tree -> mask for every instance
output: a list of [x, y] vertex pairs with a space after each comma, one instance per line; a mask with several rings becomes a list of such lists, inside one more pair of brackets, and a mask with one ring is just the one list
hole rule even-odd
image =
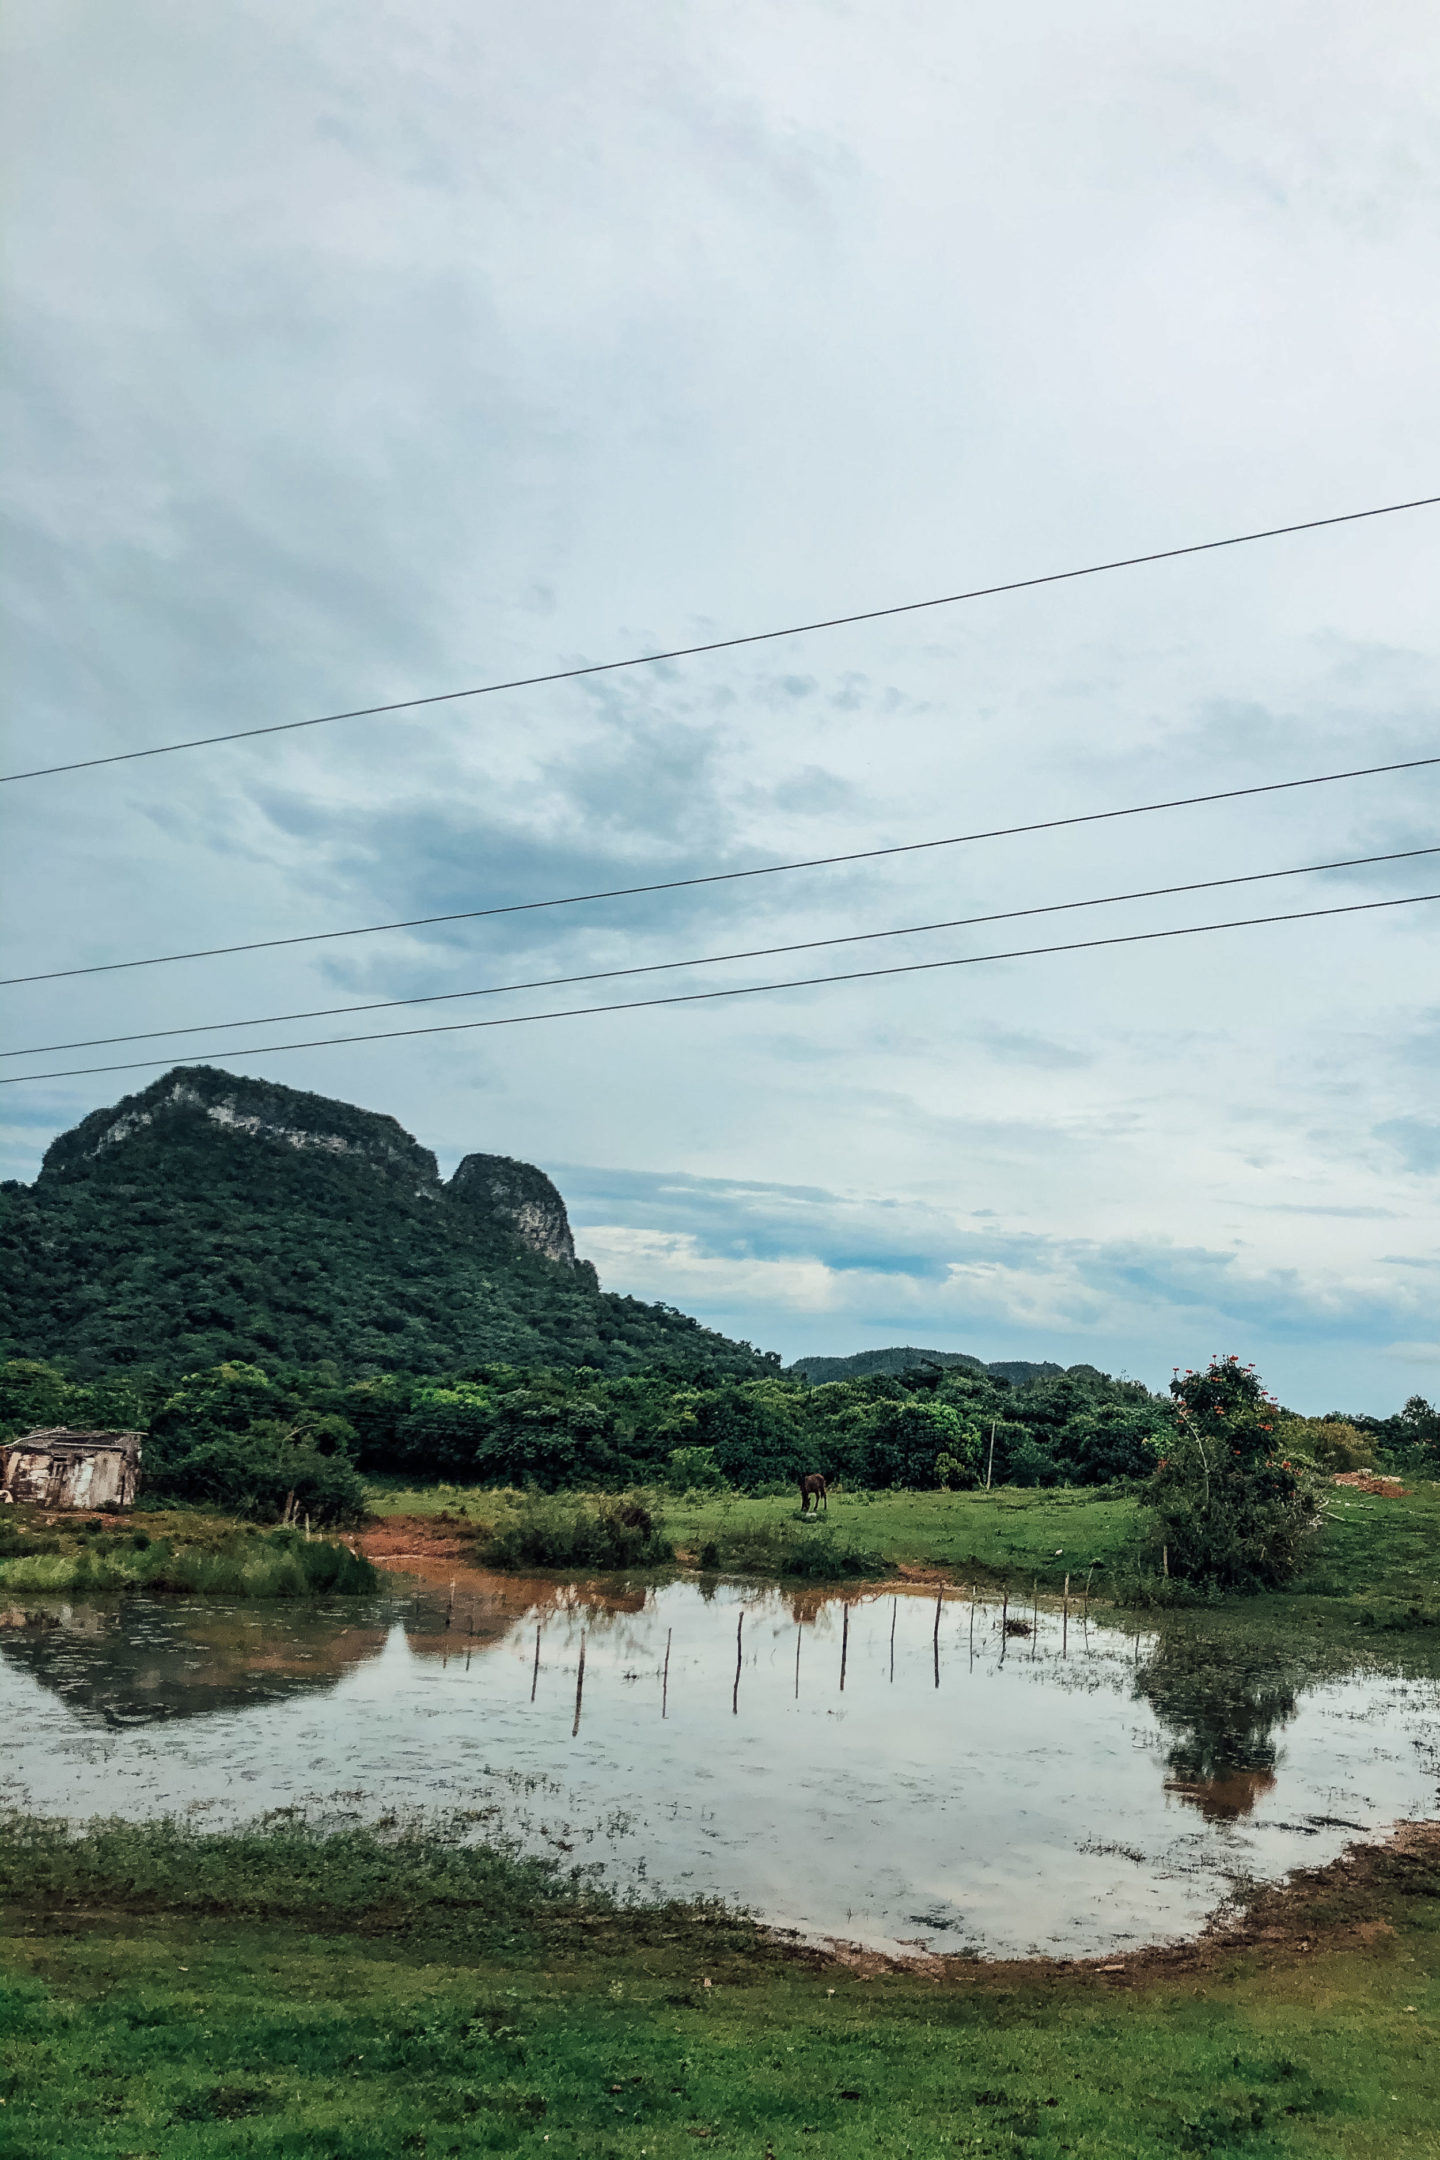
[[1204, 1372], [1190, 1371], [1171, 1380], [1172, 1422], [1145, 1496], [1150, 1516], [1150, 1556], [1172, 1577], [1221, 1588], [1254, 1589], [1276, 1587], [1293, 1577], [1318, 1518], [1312, 1495], [1277, 1447], [1277, 1427], [1282, 1414], [1253, 1369], [1232, 1355], [1214, 1359]]
[[932, 1490], [941, 1480], [939, 1458], [946, 1457], [945, 1483], [972, 1483], [981, 1445], [978, 1432], [946, 1403], [914, 1397], [902, 1402], [885, 1404], [870, 1431], [866, 1465], [867, 1481], [874, 1486]]
[[365, 1512], [364, 1490], [350, 1458], [356, 1433], [344, 1417], [297, 1406], [287, 1392], [256, 1368], [234, 1363], [187, 1376], [157, 1411], [143, 1455], [143, 1489], [149, 1498], [184, 1501], [259, 1520], [276, 1520], [288, 1511], [326, 1525], [358, 1521]]
[[1440, 1411], [1418, 1394], [1408, 1399], [1398, 1417], [1402, 1445], [1414, 1447], [1431, 1463], [1440, 1464]]

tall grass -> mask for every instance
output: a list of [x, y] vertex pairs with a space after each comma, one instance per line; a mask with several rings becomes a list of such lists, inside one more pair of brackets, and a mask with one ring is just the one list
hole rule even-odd
[[476, 1557], [485, 1565], [502, 1569], [539, 1568], [614, 1570], [665, 1565], [675, 1558], [673, 1545], [665, 1534], [663, 1519], [636, 1495], [581, 1497], [526, 1493], [517, 1510], [480, 1539]]
[[60, 1535], [8, 1541], [12, 1556], [0, 1559], [0, 1590], [75, 1594], [143, 1591], [154, 1594], [191, 1594], [266, 1599], [365, 1594], [378, 1588], [381, 1578], [368, 1559], [335, 1540], [307, 1538], [290, 1529], [266, 1533], [254, 1531], [155, 1539], [142, 1530], [79, 1539]]

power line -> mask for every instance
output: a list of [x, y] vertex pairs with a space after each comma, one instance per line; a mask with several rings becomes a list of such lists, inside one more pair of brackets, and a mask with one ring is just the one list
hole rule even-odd
[[[718, 1000], [1073, 952], [1195, 936], [1219, 931], [1357, 914], [1440, 900], [1440, 891], [1398, 898], [1156, 931], [1132, 933], [1104, 938], [846, 972], [832, 975], [684, 993], [585, 1007], [282, 1044], [246, 1046], [229, 1054], [245, 1057], [265, 1056], [321, 1047], [336, 1047], [535, 1024], [542, 1022]], [[154, 1068], [167, 1060], [159, 1058], [0, 1078], [0, 1088], [42, 1080]]]
[[1419, 758], [1272, 783], [1254, 785], [934, 839], [717, 873], [709, 873], [631, 886], [347, 928], [34, 973], [0, 980], [0, 988], [302, 945], [599, 902], [861, 862], [1125, 818], [1438, 765], [1440, 754]]
[[469, 687], [335, 712], [286, 723], [276, 723], [1, 775], [0, 785], [58, 775], [238, 741], [553, 684], [754, 645], [818, 631], [886, 619], [1252, 543], [1438, 505], [1438, 496], [1369, 508], [1083, 566], [914, 601], [883, 606], [777, 628]]
[[371, 1012], [598, 982], [901, 937], [1170, 896], [1430, 856], [1440, 852], [1438, 845], [1385, 854], [1227, 877], [908, 926], [846, 934], [773, 946], [602, 970], [556, 978], [544, 978], [467, 990], [424, 994], [332, 1008], [319, 1008], [212, 1023], [202, 1023], [1, 1051], [0, 1059], [55, 1053], [89, 1047], [106, 1047], [191, 1033], [212, 1032]]

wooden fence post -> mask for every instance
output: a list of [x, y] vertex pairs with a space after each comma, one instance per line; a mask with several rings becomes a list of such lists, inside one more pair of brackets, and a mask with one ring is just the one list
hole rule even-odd
[[574, 1719], [572, 1727], [572, 1738], [578, 1734], [581, 1717], [586, 1651], [586, 1638], [583, 1632], [580, 1641]]

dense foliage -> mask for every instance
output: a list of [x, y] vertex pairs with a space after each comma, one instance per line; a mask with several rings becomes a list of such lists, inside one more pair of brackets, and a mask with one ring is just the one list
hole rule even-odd
[[577, 1365], [615, 1374], [642, 1367], [696, 1377], [775, 1370], [779, 1361], [718, 1335], [669, 1307], [602, 1292], [592, 1266], [535, 1248], [570, 1249], [563, 1201], [539, 1170], [498, 1157], [469, 1157], [446, 1185], [433, 1160], [394, 1120], [313, 1095], [204, 1068], [186, 1068], [87, 1120], [52, 1144], [36, 1184], [0, 1186], [0, 1346], [13, 1355], [61, 1360], [72, 1374], [94, 1380], [139, 1366], [168, 1378], [233, 1360], [267, 1369], [329, 1361], [350, 1377], [370, 1372], [448, 1374], [476, 1361]]
[[1232, 1356], [1216, 1357], [1204, 1371], [1189, 1370], [1172, 1381], [1173, 1423], [1147, 1494], [1153, 1527], [1151, 1541], [1164, 1573], [1184, 1581], [1230, 1590], [1279, 1587], [1297, 1573], [1305, 1540], [1317, 1523], [1313, 1497], [1290, 1460], [1281, 1454], [1278, 1430], [1284, 1414], [1251, 1367]]
[[838, 1356], [812, 1355], [797, 1358], [789, 1370], [813, 1383], [859, 1378], [881, 1373], [896, 1376], [929, 1364], [942, 1368], [964, 1367], [976, 1373], [1006, 1379], [1012, 1386], [1021, 1387], [1037, 1379], [1057, 1376], [1065, 1369], [1052, 1362], [1001, 1360], [987, 1363], [968, 1353], [918, 1348], [913, 1346], [894, 1346]]
[[0, 1367], [0, 1440], [40, 1424], [117, 1425], [144, 1431], [144, 1491], [148, 1500], [198, 1503], [257, 1520], [310, 1517], [316, 1524], [352, 1521], [363, 1507], [362, 1474], [534, 1488], [545, 1493], [580, 1487], [618, 1492], [635, 1485], [763, 1490], [817, 1468], [831, 1479], [873, 1489], [977, 1486], [989, 1473], [997, 1484], [1102, 1484], [1144, 1476], [1153, 1462], [1152, 1437], [1167, 1427], [1167, 1406], [1140, 1386], [1082, 1366], [1022, 1389], [965, 1368], [927, 1368], [813, 1387], [779, 1374], [698, 1384], [661, 1373], [608, 1376], [588, 1367], [475, 1366], [455, 1376], [382, 1375], [348, 1379], [335, 1364], [270, 1370], [232, 1360], [171, 1380], [130, 1368], [122, 1379], [76, 1382], [43, 1361], [16, 1360]]

